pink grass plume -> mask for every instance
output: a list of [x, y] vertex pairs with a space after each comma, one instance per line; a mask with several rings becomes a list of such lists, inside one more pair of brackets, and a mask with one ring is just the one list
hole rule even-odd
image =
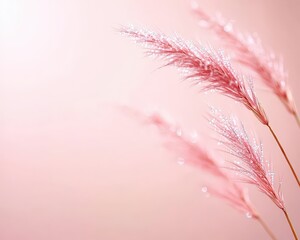
[[234, 208], [243, 213], [249, 218], [256, 220], [261, 224], [265, 231], [269, 234], [272, 239], [276, 239], [274, 235], [260, 216], [254, 209], [249, 199], [248, 191], [234, 180], [227, 170], [223, 165], [223, 160], [219, 157], [205, 144], [198, 139], [195, 139], [195, 133], [192, 135], [185, 132], [181, 127], [176, 124], [173, 124], [168, 121], [159, 113], [145, 114], [140, 111], [127, 107], [121, 108], [128, 114], [141, 121], [143, 124], [156, 126], [164, 140], [165, 144], [169, 150], [179, 156], [180, 156], [180, 164], [184, 164], [192, 166], [199, 170], [203, 174], [207, 174], [216, 181], [211, 181], [216, 184], [210, 184], [209, 187], [203, 187], [202, 191], [206, 193], [207, 192], [216, 197], [221, 199], [226, 202]]
[[218, 188], [218, 186], [214, 186], [210, 192], [215, 195], [224, 199], [237, 209], [241, 210], [242, 212], [247, 213], [255, 218], [257, 216], [250, 203], [246, 191], [239, 185], [235, 183], [221, 166], [222, 160], [218, 157], [203, 143], [199, 143], [199, 139], [185, 132], [180, 126], [168, 122], [161, 114], [157, 113], [146, 114], [128, 107], [122, 107], [126, 112], [143, 123], [143, 124], [156, 126], [164, 140], [166, 147], [181, 158], [180, 164], [185, 164], [193, 166], [199, 170], [216, 178], [221, 181], [225, 188]]
[[284, 209], [284, 203], [281, 191], [281, 186], [276, 192], [274, 188], [274, 173], [270, 166], [272, 166], [271, 162], [264, 159], [262, 144], [257, 144], [255, 137], [251, 143], [251, 139], [246, 132], [242, 123], [236, 117], [228, 117], [222, 114], [219, 110], [212, 108], [211, 113], [212, 111], [210, 123], [215, 127], [216, 132], [223, 138], [220, 142], [224, 145], [229, 153], [239, 160], [232, 162], [230, 169], [236, 173], [238, 180], [254, 185], [271, 199], [280, 209]]
[[184, 73], [185, 79], [191, 80], [193, 83], [197, 84], [201, 83], [204, 91], [216, 90], [229, 97], [241, 103], [251, 110], [263, 124], [267, 125], [268, 121], [267, 117], [256, 96], [253, 90], [252, 82], [249, 79], [239, 75], [235, 72], [231, 66], [229, 58], [224, 55], [222, 51], [216, 51], [211, 47], [207, 47], [191, 42], [185, 41], [179, 37], [169, 37], [163, 34], [157, 33], [147, 30], [138, 29], [133, 27], [122, 27], [119, 31], [126, 36], [132, 39], [143, 46], [146, 50], [146, 54], [148, 55], [157, 57], [165, 61], [165, 66], [171, 65], [177, 67], [180, 71]]
[[241, 121], [234, 117], [228, 117], [222, 114], [219, 110], [212, 108], [210, 122], [214, 127], [218, 134], [222, 137], [221, 142], [225, 147], [226, 151], [228, 152], [238, 160], [231, 162], [228, 168], [236, 173], [236, 176], [239, 181], [254, 185], [274, 202], [278, 208], [282, 210], [286, 217], [295, 239], [298, 239], [296, 233], [287, 213], [284, 203], [283, 196], [281, 190], [281, 183], [276, 191], [274, 185], [274, 172], [272, 168], [272, 162], [264, 159], [263, 148], [261, 143], [258, 144], [254, 137], [252, 141], [245, 130]]
[[244, 34], [235, 30], [232, 22], [225, 19], [219, 15], [217, 17], [213, 17], [207, 14], [198, 7], [197, 4], [193, 4], [192, 7], [193, 11], [199, 19], [202, 27], [210, 29], [217, 35], [219, 39], [225, 46], [230, 48], [234, 53], [234, 60], [242, 64], [250, 69], [257, 74], [260, 78], [282, 102], [286, 108], [296, 119], [299, 126], [300, 126], [300, 120], [297, 114], [296, 108], [291, 91], [287, 83], [287, 74], [284, 68], [282, 59], [278, 59], [273, 52], [266, 50], [263, 46], [260, 39], [256, 36], [248, 34]]

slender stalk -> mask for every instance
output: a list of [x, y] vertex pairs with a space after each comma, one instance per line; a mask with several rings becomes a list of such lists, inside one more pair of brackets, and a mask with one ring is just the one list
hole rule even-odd
[[288, 158], [286, 153], [281, 144], [275, 133], [269, 124], [267, 125], [269, 129], [277, 143], [287, 162], [298, 184], [298, 186], [300, 186], [300, 182], [298, 177], [291, 163]]
[[288, 222], [292, 232], [294, 236], [295, 240], [298, 240], [298, 238], [295, 230], [291, 221], [287, 212], [285, 212], [287, 211], [283, 209], [283, 211]]
[[300, 126], [300, 119], [298, 113], [295, 113], [294, 116], [297, 122], [298, 126], [299, 128]]
[[276, 240], [276, 238], [272, 231], [271, 230], [263, 220], [258, 216], [256, 219], [257, 219], [257, 220], [268, 234], [269, 235], [271, 239]]

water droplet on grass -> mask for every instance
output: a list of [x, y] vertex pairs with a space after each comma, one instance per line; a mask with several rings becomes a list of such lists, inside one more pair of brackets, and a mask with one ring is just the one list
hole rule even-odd
[[205, 186], [204, 185], [201, 189], [201, 190], [203, 193], [207, 193], [208, 192], [208, 188]]
[[233, 28], [232, 24], [231, 23], [227, 23], [224, 27], [224, 31], [227, 32], [231, 32]]

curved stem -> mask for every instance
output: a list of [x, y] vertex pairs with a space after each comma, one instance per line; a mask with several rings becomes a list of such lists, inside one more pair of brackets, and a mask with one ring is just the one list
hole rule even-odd
[[290, 219], [288, 214], [284, 208], [283, 211], [288, 222], [292, 232], [294, 236], [295, 240], [298, 240], [298, 238], [295, 230]]
[[267, 125], [269, 129], [277, 143], [287, 162], [298, 184], [298, 186], [300, 186], [300, 182], [298, 177], [292, 165], [287, 156], [287, 155], [275, 133], [269, 124]]
[[300, 126], [300, 119], [298, 113], [295, 113], [294, 116], [297, 122], [298, 126], [299, 128]]
[[276, 240], [276, 238], [272, 231], [271, 230], [263, 220], [259, 217], [256, 218], [257, 220], [268, 234], [269, 235], [271, 239]]

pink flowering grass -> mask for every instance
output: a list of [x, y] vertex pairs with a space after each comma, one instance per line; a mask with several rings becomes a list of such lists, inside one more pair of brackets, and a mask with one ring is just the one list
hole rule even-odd
[[229, 153], [237, 159], [237, 161], [231, 162], [229, 169], [235, 172], [238, 180], [242, 182], [254, 185], [263, 193], [270, 198], [285, 215], [295, 239], [298, 239], [295, 230], [286, 210], [281, 189], [281, 185], [280, 183], [277, 192], [274, 186], [274, 174], [271, 161], [264, 159], [262, 144], [258, 144], [254, 137], [251, 142], [251, 137], [249, 137], [242, 123], [236, 117], [228, 117], [224, 115], [217, 109], [212, 109], [211, 118], [210, 122], [214, 127], [217, 132], [222, 138], [221, 142]]
[[287, 82], [287, 74], [284, 68], [282, 59], [278, 59], [273, 52], [266, 50], [263, 46], [260, 39], [256, 36], [249, 34], [244, 34], [235, 30], [232, 22], [225, 19], [219, 15], [216, 17], [210, 16], [203, 11], [196, 5], [193, 6], [193, 11], [200, 20], [200, 25], [213, 31], [218, 37], [222, 44], [234, 51], [234, 60], [240, 63], [250, 69], [259, 76], [259, 77], [272, 92], [279, 98], [286, 108], [296, 119], [299, 126], [300, 126], [300, 120], [297, 114], [295, 105], [292, 94]]
[[217, 109], [212, 109], [211, 118], [210, 122], [218, 133], [222, 138], [221, 143], [225, 146], [226, 150], [238, 160], [231, 163], [229, 168], [235, 172], [239, 181], [254, 185], [271, 199], [280, 209], [285, 210], [283, 198], [281, 191], [281, 187], [280, 186], [277, 192], [274, 188], [274, 172], [272, 169], [272, 163], [269, 161], [264, 159], [263, 148], [261, 143], [258, 144], [256, 140], [251, 141], [251, 139], [246, 132], [242, 123], [236, 117], [228, 117], [224, 115]]
[[266, 125], [268, 124], [268, 119], [253, 90], [252, 82], [247, 78], [236, 73], [231, 66], [229, 59], [224, 55], [222, 51], [217, 51], [210, 47], [205, 47], [199, 44], [185, 41], [179, 37], [169, 37], [163, 34], [157, 33], [151, 31], [139, 29], [132, 27], [124, 27], [120, 29], [121, 33], [130, 38], [144, 47], [147, 55], [157, 57], [165, 61], [165, 66], [176, 66], [184, 75], [186, 80], [190, 80], [196, 84], [202, 84], [204, 91], [215, 90], [243, 104], [254, 113], [261, 122]]
[[[276, 239], [271, 231], [266, 224], [253, 207], [251, 202], [250, 202], [247, 189], [237, 182], [230, 173], [226, 167], [222, 164], [223, 160], [212, 151], [209, 146], [203, 142], [201, 142], [199, 138], [195, 138], [195, 131], [193, 135], [187, 134], [185, 130], [176, 124], [169, 123], [160, 113], [145, 114], [140, 111], [127, 107], [122, 107], [123, 111], [134, 118], [140, 120], [143, 124], [156, 126], [161, 136], [163, 137], [165, 144], [169, 150], [179, 156], [181, 166], [184, 162], [187, 165], [193, 166], [203, 174], [208, 174], [210, 177], [210, 182], [215, 182], [209, 184], [209, 187], [203, 187], [202, 192], [208, 192], [214, 196], [221, 199], [239, 211], [243, 212], [247, 217], [258, 221], [269, 235], [272, 239]], [[284, 208], [282, 200], [281, 207]]]

